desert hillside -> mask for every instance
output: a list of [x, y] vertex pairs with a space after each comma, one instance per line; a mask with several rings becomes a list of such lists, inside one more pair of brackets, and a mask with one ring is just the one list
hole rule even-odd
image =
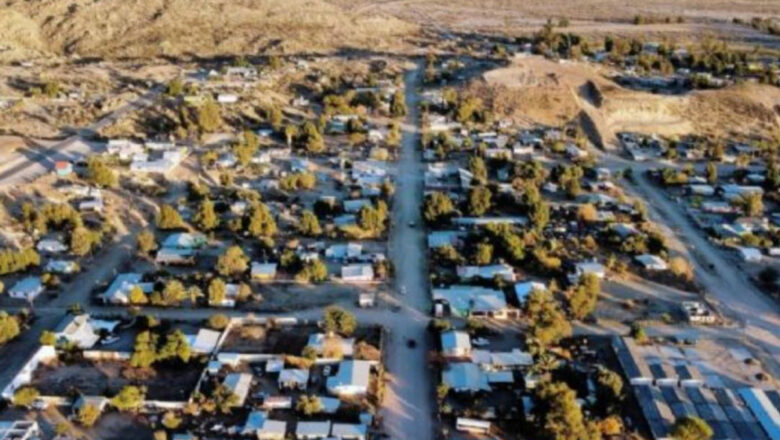
[[141, 57], [145, 56], [195, 54], [203, 56], [240, 53], [254, 53], [272, 47], [288, 51], [321, 51], [348, 48], [369, 48], [379, 50], [403, 45], [402, 38], [413, 34], [415, 27], [390, 16], [358, 14], [320, 0], [124, 0], [38, 0], [34, 1], [8, 0], [0, 10], [0, 59], [19, 59], [26, 56], [67, 54], [107, 57]]
[[758, 134], [770, 136], [780, 131], [780, 88], [755, 84], [741, 85], [719, 90], [694, 91], [680, 96], [665, 96], [625, 89], [606, 78], [596, 66], [575, 62], [561, 64], [538, 57], [517, 58], [511, 66], [487, 72], [481, 81], [476, 81], [469, 86], [470, 92], [479, 96], [498, 114], [532, 124], [557, 125], [585, 117], [598, 128], [601, 136], [607, 143], [614, 139], [614, 134], [621, 131], [632, 131], [650, 134], [679, 135], [693, 133], [727, 136], [731, 134]]

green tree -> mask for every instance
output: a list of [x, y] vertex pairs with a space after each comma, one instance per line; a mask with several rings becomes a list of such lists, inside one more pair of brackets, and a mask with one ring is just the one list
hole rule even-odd
[[404, 94], [402, 90], [397, 90], [394, 94], [391, 100], [390, 107], [390, 111], [393, 117], [401, 117], [405, 116], [408, 112]]
[[94, 426], [101, 414], [100, 409], [96, 405], [90, 404], [86, 404], [79, 408], [77, 415], [77, 419], [79, 423], [83, 426], [87, 428]]
[[215, 278], [210, 281], [207, 290], [208, 294], [208, 298], [209, 304], [213, 305], [217, 305], [221, 304], [224, 300], [226, 296], [227, 288], [226, 283], [220, 278]]
[[493, 246], [488, 243], [479, 243], [476, 247], [474, 254], [474, 264], [479, 265], [486, 265], [490, 264], [493, 258]]
[[12, 400], [14, 405], [22, 407], [29, 407], [37, 400], [40, 395], [39, 391], [35, 388], [30, 386], [25, 386], [17, 389], [14, 393]]
[[762, 194], [758, 192], [751, 192], [740, 195], [733, 203], [743, 211], [744, 215], [751, 217], [755, 217], [759, 216], [763, 213], [764, 209], [762, 198]]
[[545, 439], [556, 440], [601, 440], [601, 435], [597, 428], [586, 421], [581, 409], [577, 402], [576, 392], [571, 389], [563, 382], [544, 382], [538, 392], [538, 396], [542, 403], [540, 410], [542, 414], [541, 420], [542, 434]]
[[145, 392], [141, 387], [130, 385], [126, 385], [121, 389], [117, 395], [110, 399], [109, 403], [120, 411], [135, 412], [140, 409], [143, 404], [145, 397]]
[[277, 231], [277, 225], [267, 206], [260, 202], [256, 202], [251, 206], [247, 224], [247, 231], [252, 235], [259, 238], [262, 237], [271, 237], [275, 235]]
[[426, 221], [431, 224], [438, 224], [449, 219], [455, 212], [455, 207], [453, 201], [444, 193], [436, 191], [429, 195], [425, 200], [423, 210], [423, 215]]
[[184, 223], [178, 211], [172, 206], [168, 204], [163, 204], [160, 208], [156, 221], [159, 228], [164, 230], [177, 229], [183, 227]]
[[697, 417], [684, 417], [677, 420], [673, 426], [671, 432], [672, 437], [676, 440], [707, 440], [711, 439], [713, 435], [713, 431], [707, 422]]
[[635, 339], [639, 343], [641, 344], [647, 341], [648, 337], [645, 329], [639, 323], [635, 322], [631, 325], [630, 333], [631, 337]]
[[117, 186], [118, 180], [116, 173], [98, 156], [90, 156], [87, 160], [87, 171], [86, 176], [88, 181], [99, 187], [112, 188]]
[[208, 199], [203, 199], [193, 217], [193, 221], [196, 227], [200, 230], [206, 232], [214, 230], [219, 226], [220, 220], [215, 211], [214, 206], [214, 202]]
[[223, 254], [218, 257], [216, 269], [218, 273], [224, 276], [233, 276], [242, 274], [247, 271], [249, 259], [239, 246], [230, 246]]
[[171, 411], [167, 411], [164, 415], [162, 419], [162, 423], [167, 429], [174, 430], [178, 428], [182, 423], [182, 418], [178, 416], [175, 412]]
[[325, 309], [324, 313], [323, 324], [326, 331], [339, 333], [345, 336], [349, 336], [354, 333], [357, 327], [357, 321], [354, 314], [338, 306], [330, 306]]
[[177, 77], [172, 80], [167, 84], [165, 92], [167, 96], [172, 97], [176, 97], [184, 93], [184, 85], [181, 78]]
[[25, 270], [32, 266], [38, 266], [40, 263], [40, 256], [33, 248], [25, 248], [20, 251], [8, 249], [0, 251], [0, 275], [4, 275]]
[[317, 217], [311, 210], [306, 210], [302, 213], [298, 228], [300, 233], [306, 236], [312, 237], [316, 237], [322, 234], [322, 230]]
[[605, 367], [601, 367], [596, 378], [597, 382], [597, 387], [598, 401], [605, 405], [609, 414], [620, 414], [620, 405], [623, 399], [623, 389], [624, 385], [621, 375]]
[[320, 260], [316, 259], [305, 263], [303, 267], [296, 276], [296, 280], [299, 282], [311, 283], [321, 283], [327, 280], [328, 274], [327, 266]]
[[550, 292], [543, 290], [535, 290], [529, 294], [524, 309], [529, 321], [529, 333], [542, 347], [546, 347], [558, 343], [562, 338], [570, 336], [572, 329], [569, 322]]
[[129, 293], [128, 298], [130, 304], [135, 305], [144, 305], [149, 303], [149, 299], [141, 287], [136, 285], [132, 287]]
[[707, 182], [711, 185], [717, 184], [718, 180], [718, 172], [717, 165], [713, 162], [708, 162], [706, 170], [706, 176]]
[[102, 238], [102, 234], [98, 231], [94, 231], [82, 226], [72, 229], [70, 236], [70, 251], [73, 255], [82, 256], [89, 254], [97, 244], [99, 244]]
[[479, 186], [471, 189], [468, 195], [468, 208], [471, 215], [479, 217], [483, 215], [491, 208], [492, 202], [492, 195], [490, 190], [484, 186]]
[[385, 224], [387, 217], [386, 205], [382, 205], [385, 203], [381, 201], [375, 207], [368, 205], [363, 206], [360, 211], [358, 217], [358, 222], [361, 229], [369, 232], [375, 236], [381, 235], [385, 229]]
[[239, 404], [239, 398], [232, 390], [223, 384], [219, 384], [214, 390], [211, 397], [217, 409], [221, 412], [225, 414], [232, 412], [232, 409]]
[[484, 161], [481, 157], [473, 155], [469, 157], [468, 166], [469, 171], [472, 173], [474, 179], [479, 185], [483, 185], [487, 183], [487, 176], [488, 178], [487, 168]]
[[568, 300], [568, 305], [571, 315], [576, 319], [581, 320], [585, 318], [595, 310], [600, 290], [600, 282], [597, 276], [593, 274], [585, 274], [580, 279], [578, 284], [569, 295]]
[[216, 330], [222, 330], [226, 328], [230, 322], [230, 318], [223, 314], [219, 313], [211, 316], [208, 320], [207, 324], [209, 328]]
[[161, 360], [178, 359], [186, 364], [190, 360], [192, 353], [187, 337], [182, 331], [178, 329], [166, 335], [165, 343], [163, 345], [159, 350], [157, 354], [157, 361]]
[[130, 365], [135, 368], [150, 368], [157, 360], [157, 352], [158, 336], [150, 331], [146, 330], [138, 334], [135, 341], [133, 352], [130, 359]]
[[309, 416], [320, 413], [324, 410], [321, 399], [317, 396], [311, 395], [303, 395], [298, 398], [296, 406], [297, 411], [305, 415], [305, 416]]
[[10, 315], [4, 311], [0, 311], [0, 346], [10, 341], [20, 334], [20, 327], [19, 322], [17, 317]]
[[196, 109], [196, 115], [197, 125], [201, 133], [212, 133], [218, 129], [222, 122], [221, 111], [219, 105], [212, 99], [208, 99]]
[[138, 233], [136, 238], [137, 250], [139, 254], [145, 255], [149, 255], [153, 251], [157, 249], [158, 247], [154, 234], [151, 230], [145, 229]]
[[48, 330], [44, 330], [39, 337], [39, 341], [41, 345], [52, 346], [56, 345], [57, 339], [56, 334], [53, 332]]

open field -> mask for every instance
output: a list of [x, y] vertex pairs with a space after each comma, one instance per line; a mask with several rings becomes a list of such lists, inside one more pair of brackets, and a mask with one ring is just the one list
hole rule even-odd
[[[606, 33], [672, 35], [676, 37], [692, 38], [704, 34], [729, 34], [737, 40], [766, 41], [778, 42], [778, 38], [767, 38], [751, 28], [729, 24], [734, 17], [746, 20], [756, 16], [776, 15], [778, 11], [777, 3], [766, 0], [721, 1], [687, 0], [672, 2], [661, 0], [638, 2], [627, 2], [615, 0], [589, 0], [574, 2], [566, 0], [541, 1], [501, 0], [480, 0], [476, 1], [458, 0], [443, 2], [436, 0], [363, 0], [356, 2], [349, 0], [329, 0], [343, 7], [351, 7], [358, 3], [361, 11], [390, 14], [411, 23], [432, 24], [461, 31], [471, 31], [521, 33], [537, 30], [549, 18], [567, 17], [571, 22], [570, 30], [577, 33], [592, 34], [602, 34]], [[636, 15], [659, 19], [669, 17], [675, 21], [680, 16], [685, 23], [635, 26], [631, 23]]]

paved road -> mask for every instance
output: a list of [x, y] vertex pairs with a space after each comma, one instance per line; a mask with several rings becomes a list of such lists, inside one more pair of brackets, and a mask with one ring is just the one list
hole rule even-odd
[[83, 128], [79, 129], [77, 133], [63, 140], [50, 145], [28, 140], [28, 146], [15, 152], [15, 156], [0, 166], [0, 188], [23, 183], [33, 179], [52, 170], [56, 161], [63, 160], [70, 160], [98, 150], [98, 145], [81, 141], [120, 119], [130, 112], [146, 107], [152, 104], [157, 95], [162, 92], [163, 87], [156, 87], [132, 101], [128, 102], [102, 118]]
[[[430, 310], [430, 302], [424, 230], [420, 225], [420, 209], [423, 195], [422, 164], [420, 145], [420, 124], [418, 87], [421, 83], [421, 64], [416, 69], [408, 73], [406, 79], [406, 98], [409, 114], [403, 127], [402, 148], [398, 165], [398, 173], [392, 219], [392, 227], [389, 252], [395, 267], [395, 276], [402, 308], [395, 318], [391, 318], [392, 327], [386, 354], [386, 363], [392, 378], [382, 413], [387, 431], [393, 439], [412, 439], [423, 440], [431, 438], [432, 430], [431, 418], [433, 413], [432, 394], [433, 387], [427, 364], [427, 354], [430, 347], [426, 327]], [[415, 349], [405, 347], [407, 339], [414, 339], [419, 344]], [[417, 227], [408, 226], [413, 221]]]

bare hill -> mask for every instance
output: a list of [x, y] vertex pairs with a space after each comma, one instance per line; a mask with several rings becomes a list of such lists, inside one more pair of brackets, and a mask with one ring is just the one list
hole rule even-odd
[[416, 27], [395, 18], [376, 15], [357, 14], [320, 0], [40, 0], [33, 1], [7, 0], [5, 10], [0, 10], [0, 24], [10, 20], [11, 25], [0, 30], [0, 45], [16, 49], [0, 51], [0, 58], [18, 57], [26, 49], [30, 55], [45, 49], [49, 54], [78, 54], [84, 56], [123, 57], [140, 57], [160, 55], [198, 54], [202, 56], [241, 53], [254, 53], [272, 46], [289, 51], [324, 51], [343, 48], [369, 48], [379, 50], [402, 45], [402, 39], [415, 31]]
[[724, 136], [735, 134], [772, 136], [780, 130], [780, 88], [755, 84], [742, 85], [719, 90], [694, 91], [682, 96], [665, 96], [625, 89], [605, 78], [597, 68], [591, 65], [573, 62], [561, 64], [538, 57], [517, 58], [512, 65], [486, 73], [482, 81], [477, 81], [469, 86], [470, 92], [483, 98], [496, 113], [524, 122], [556, 125], [583, 118], [598, 130], [599, 137], [609, 144], [614, 140], [614, 134], [620, 131], [633, 131], [651, 134], [678, 135], [694, 133]]

